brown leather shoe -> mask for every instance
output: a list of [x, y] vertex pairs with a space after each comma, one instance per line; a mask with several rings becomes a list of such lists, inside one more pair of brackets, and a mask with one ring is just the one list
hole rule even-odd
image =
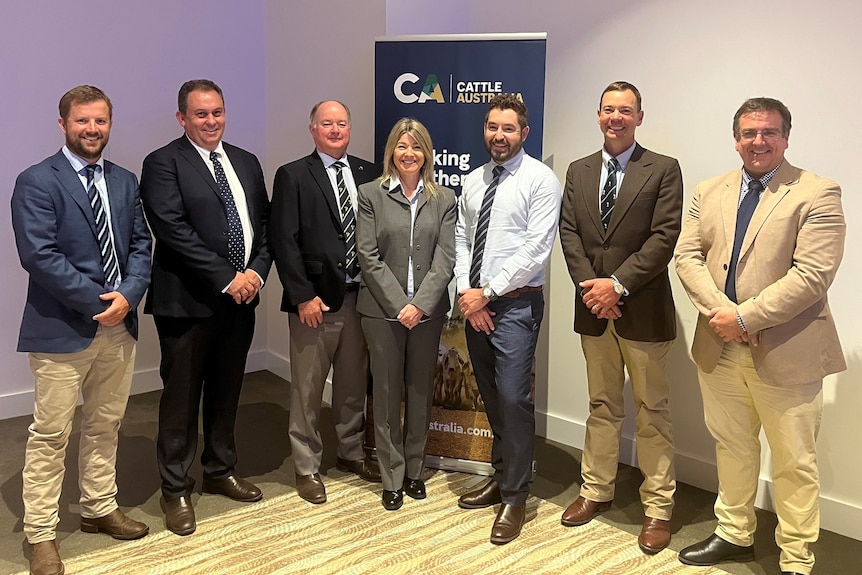
[[166, 500], [163, 495], [160, 499], [160, 505], [165, 515], [165, 520], [166, 528], [176, 534], [182, 536], [191, 535], [196, 529], [196, 521], [193, 506], [190, 498], [186, 496], [182, 496], [176, 499]]
[[498, 483], [492, 479], [479, 489], [467, 493], [461, 496], [458, 501], [459, 508], [467, 509], [478, 509], [492, 506], [503, 502]]
[[81, 517], [80, 527], [82, 532], [91, 533], [107, 533], [112, 537], [119, 540], [132, 540], [140, 538], [144, 536], [149, 532], [149, 528], [146, 524], [132, 519], [127, 516], [119, 509], [115, 509], [114, 511], [100, 518], [89, 518]]
[[513, 540], [519, 536], [525, 519], [525, 505], [511, 505], [503, 503], [498, 513], [492, 528], [490, 539], [491, 544], [501, 545], [505, 544]]
[[250, 482], [236, 475], [230, 475], [227, 477], [219, 480], [211, 479], [204, 477], [202, 485], [202, 492], [210, 494], [220, 494], [236, 501], [245, 502], [252, 502], [259, 501], [262, 497], [262, 493], [260, 489]]
[[55, 540], [50, 540], [34, 544], [30, 544], [30, 575], [63, 575], [66, 571], [58, 553]]
[[326, 494], [324, 485], [318, 473], [310, 475], [296, 475], [296, 485], [297, 491], [300, 497], [309, 502], [315, 504], [320, 504], [326, 502]]
[[336, 463], [336, 468], [341, 471], [354, 473], [364, 480], [370, 482], [380, 482], [382, 481], [378, 465], [372, 463], [366, 459], [356, 460], [355, 461], [337, 458]]
[[661, 551], [667, 547], [670, 541], [671, 537], [669, 521], [646, 517], [643, 524], [638, 540], [639, 547], [644, 553], [651, 554], [655, 554]]
[[611, 506], [611, 501], [603, 502], [597, 502], [587, 499], [580, 495], [562, 514], [561, 523], [565, 526], [579, 526], [587, 523], [600, 513], [609, 510]]

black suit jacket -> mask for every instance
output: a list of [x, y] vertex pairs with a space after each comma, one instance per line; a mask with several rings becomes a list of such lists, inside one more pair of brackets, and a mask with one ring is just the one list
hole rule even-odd
[[[310, 155], [282, 166], [276, 172], [273, 187], [270, 245], [283, 288], [281, 311], [297, 312], [297, 305], [319, 296], [332, 311], [340, 310], [343, 302], [345, 289], [345, 242], [335, 193], [320, 157], [315, 149]], [[348, 154], [349, 164], [357, 187], [378, 177], [381, 172], [374, 164]]]
[[637, 144], [628, 164], [607, 231], [603, 229], [598, 203], [599, 185], [603, 160], [600, 151], [572, 163], [568, 168], [563, 197], [560, 225], [560, 239], [570, 275], [576, 288], [574, 330], [579, 333], [592, 336], [602, 335], [607, 327], [607, 320], [599, 319], [591, 313], [582, 300], [578, 283], [584, 280], [614, 275], [631, 292], [623, 298], [622, 317], [615, 321], [615, 328], [622, 337], [637, 341], [670, 341], [676, 337], [675, 310], [667, 268], [680, 232], [683, 196], [682, 175], [677, 160], [647, 150]]
[[[153, 261], [152, 280], [144, 312], [167, 317], [208, 317], [214, 314], [220, 302], [229, 296], [221, 292], [235, 278], [236, 270], [228, 260], [228, 223], [223, 201], [214, 178], [199, 153], [185, 135], [150, 154], [144, 160], [141, 178], [141, 196], [148, 221], [156, 241]], [[244, 150], [223, 142], [223, 148], [241, 183], [246, 197], [254, 237], [247, 269], [252, 269], [265, 280], [271, 265], [266, 233], [269, 205], [262, 169], [256, 157]], [[258, 297], [249, 305], [258, 305]]]

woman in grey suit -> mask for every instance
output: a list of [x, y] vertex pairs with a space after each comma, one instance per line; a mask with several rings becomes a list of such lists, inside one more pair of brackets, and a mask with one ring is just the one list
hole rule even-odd
[[[432, 141], [426, 128], [416, 119], [404, 118], [397, 122], [389, 134], [384, 153], [384, 172], [379, 180], [364, 184], [358, 188], [356, 241], [362, 280], [357, 306], [368, 345], [373, 379], [373, 404], [377, 453], [383, 484], [382, 504], [388, 511], [402, 507], [404, 491], [415, 500], [425, 498], [425, 486], [421, 478], [433, 395], [433, 382], [441, 332], [450, 304], [447, 286], [452, 278], [455, 257], [454, 228], [456, 217], [456, 200], [453, 190], [434, 184]], [[402, 395], [404, 400], [404, 420], [402, 429], [401, 414]]]

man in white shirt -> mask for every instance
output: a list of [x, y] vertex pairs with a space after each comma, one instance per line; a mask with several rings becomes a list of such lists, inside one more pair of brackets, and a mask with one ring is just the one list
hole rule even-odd
[[558, 222], [562, 193], [559, 182], [550, 168], [525, 153], [522, 147], [529, 132], [527, 108], [515, 95], [501, 94], [491, 100], [484, 124], [484, 140], [493, 161], [473, 171], [464, 179], [456, 229], [456, 261], [455, 272], [459, 293], [459, 307], [469, 323], [465, 328], [468, 350], [494, 436], [492, 451], [493, 478], [481, 488], [460, 497], [459, 506], [468, 510], [502, 503], [489, 538], [493, 544], [504, 544], [515, 539], [523, 526], [532, 468], [535, 428], [534, 406], [531, 387], [533, 359], [544, 309], [543, 287], [546, 264], [550, 257]]

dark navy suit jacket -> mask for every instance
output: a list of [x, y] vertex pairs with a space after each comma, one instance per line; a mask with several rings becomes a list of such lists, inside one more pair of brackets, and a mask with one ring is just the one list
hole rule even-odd
[[[106, 304], [98, 296], [107, 293], [92, 208], [81, 180], [62, 151], [27, 169], [17, 178], [11, 201], [13, 227], [21, 264], [29, 274], [28, 293], [19, 335], [18, 352], [73, 353], [87, 348], [95, 335], [98, 323], [91, 318], [106, 309]], [[122, 280], [117, 290], [126, 298], [132, 309], [123, 321], [131, 335], [138, 338], [137, 307], [149, 285], [152, 240], [143, 215], [137, 179], [134, 174], [110, 162], [104, 161], [104, 174], [110, 201], [111, 224]]]

